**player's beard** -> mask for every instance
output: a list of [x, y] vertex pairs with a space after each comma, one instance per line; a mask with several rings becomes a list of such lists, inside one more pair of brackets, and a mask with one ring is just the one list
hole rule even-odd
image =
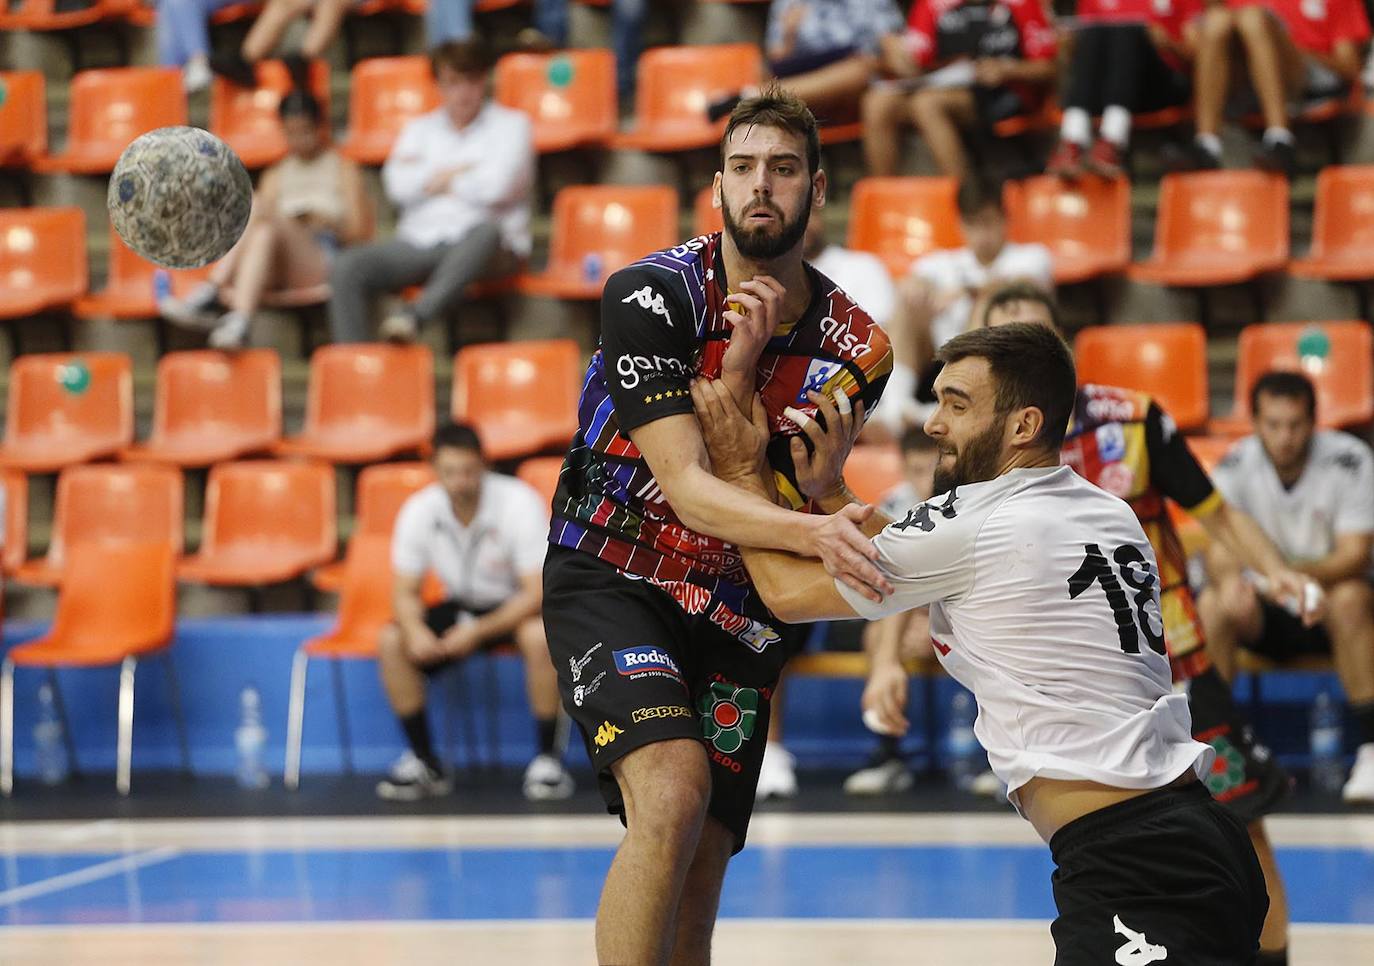
[[[800, 210], [790, 222], [783, 211], [770, 200], [750, 202], [742, 213], [743, 223], [736, 219], [728, 204], [722, 206], [724, 228], [742, 256], [755, 261], [771, 261], [791, 251], [801, 240], [805, 233], [812, 207], [813, 188], [808, 193]], [[771, 226], [748, 227], [747, 221], [749, 214], [760, 207], [772, 212], [778, 220], [777, 235], [770, 234]]]
[[947, 492], [957, 486], [990, 480], [997, 476], [1001, 460], [1001, 442], [1005, 428], [1004, 421], [997, 421], [983, 433], [969, 440], [959, 449], [955, 451], [955, 463], [946, 469], [942, 456], [949, 451], [941, 447], [941, 461], [937, 463], [934, 473], [934, 490], [936, 494]]

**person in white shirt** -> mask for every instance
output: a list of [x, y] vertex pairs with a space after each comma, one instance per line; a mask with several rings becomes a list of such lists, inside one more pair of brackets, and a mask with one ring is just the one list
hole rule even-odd
[[[538, 752], [524, 774], [524, 794], [531, 800], [562, 799], [573, 793], [573, 783], [556, 752], [557, 682], [547, 646], [541, 614], [543, 565], [550, 511], [543, 498], [525, 482], [489, 471], [476, 432], [464, 423], [441, 426], [433, 441], [433, 463], [439, 480], [409, 497], [396, 517], [392, 548], [394, 622], [385, 629], [380, 640], [379, 671], [390, 703], [410, 746], [376, 790], [386, 800], [412, 800], [449, 793], [452, 787], [433, 748], [425, 707], [426, 678], [489, 645], [513, 640], [525, 662], [527, 696], [536, 724]], [[423, 585], [431, 573], [444, 590], [444, 601], [427, 606]]]
[[936, 350], [970, 326], [976, 300], [998, 284], [1014, 281], [1026, 281], [1045, 291], [1053, 293], [1053, 269], [1051, 252], [1044, 245], [1008, 243], [1001, 189], [974, 176], [961, 182], [955, 199], [965, 243], [963, 248], [934, 251], [916, 260], [909, 274], [899, 282], [897, 303], [890, 322], [885, 325], [893, 345], [894, 365], [883, 407], [874, 413], [876, 424], [897, 438], [906, 426], [922, 424], [925, 412], [913, 401], [920, 379], [932, 362]]
[[[773, 551], [741, 547], [747, 569], [770, 610], [789, 623], [861, 616], [875, 620], [929, 603], [932, 639], [944, 669], [973, 692], [979, 708], [975, 731], [1015, 807], [1048, 843], [1057, 866], [1052, 885], [1059, 914], [1051, 928], [1058, 966], [1163, 961], [1252, 964], [1269, 903], [1262, 872], [1243, 822], [1215, 802], [1198, 779], [1212, 766], [1213, 750], [1193, 739], [1186, 695], [1174, 692], [1164, 643], [1155, 555], [1131, 507], [1060, 464], [1060, 450], [1077, 394], [1072, 356], [1061, 338], [1044, 326], [1015, 324], [963, 333], [942, 348], [936, 410], [925, 425], [939, 448], [933, 497], [893, 523], [854, 501], [840, 512], [875, 538], [868, 552], [883, 576], [875, 582], [832, 577], [818, 561]], [[692, 393], [715, 473], [749, 493], [768, 494], [762, 454], [768, 431], [760, 404], [745, 418], [720, 383], [698, 380]], [[885, 730], [901, 730], [905, 670], [890, 650], [874, 657], [902, 687], [865, 691], [865, 713]], [[826, 428], [807, 416], [797, 421], [819, 452], [830, 446], [828, 428], [852, 442], [856, 419], [842, 404], [819, 406]], [[813, 459], [803, 470], [833, 479], [844, 463], [840, 455], [819, 468]]]
[[335, 342], [358, 342], [367, 340], [370, 302], [376, 295], [416, 284], [425, 286], [415, 303], [385, 318], [379, 333], [391, 341], [413, 341], [421, 324], [454, 309], [468, 284], [510, 272], [530, 254], [530, 201], [535, 165], [531, 122], [526, 114], [493, 103], [488, 95], [494, 56], [482, 40], [442, 43], [429, 54], [440, 97], [440, 107], [406, 124], [381, 170], [386, 195], [401, 210], [394, 239], [347, 249], [335, 260], [331, 274], [330, 327]]
[[895, 286], [882, 260], [868, 252], [849, 249], [829, 242], [826, 236], [824, 221], [821, 217], [813, 217], [808, 221], [803, 242], [803, 258], [846, 292], [879, 325], [886, 326], [894, 313], [897, 295]]
[[1322, 584], [1326, 594], [1326, 617], [1319, 626], [1305, 627], [1285, 609], [1260, 598], [1253, 577], [1231, 556], [1218, 547], [1208, 557], [1210, 584], [1197, 601], [1213, 662], [1230, 678], [1239, 646], [1281, 662], [1302, 654], [1331, 654], [1350, 705], [1359, 744], [1355, 765], [1342, 792], [1348, 802], [1374, 802], [1374, 588], [1371, 584], [1371, 549], [1374, 545], [1374, 452], [1361, 440], [1338, 431], [1315, 430], [1316, 398], [1311, 382], [1299, 372], [1270, 372], [1256, 382], [1250, 398], [1255, 434], [1238, 441], [1215, 471], [1212, 478], [1225, 499], [1254, 518], [1293, 568]]

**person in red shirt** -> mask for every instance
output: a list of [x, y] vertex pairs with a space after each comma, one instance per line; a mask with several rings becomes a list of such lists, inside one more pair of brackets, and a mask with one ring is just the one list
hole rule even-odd
[[1291, 175], [1296, 161], [1293, 136], [1289, 128], [1288, 103], [1290, 99], [1340, 97], [1359, 79], [1363, 51], [1370, 36], [1370, 25], [1361, 0], [1226, 0], [1211, 7], [1201, 20], [1194, 78], [1197, 134], [1190, 146], [1166, 152], [1165, 167], [1176, 170], [1220, 167], [1221, 146], [1218, 134], [1229, 85], [1236, 40], [1244, 53], [1247, 71], [1266, 126], [1255, 162], [1262, 168]]
[[916, 0], [905, 33], [881, 40], [883, 68], [893, 78], [870, 87], [862, 103], [865, 157], [870, 175], [892, 175], [899, 167], [902, 129], [911, 124], [921, 132], [943, 174], [962, 179], [969, 173], [969, 161], [960, 131], [986, 134], [996, 122], [1035, 110], [1055, 78], [1057, 38], [1039, 0]]
[[[1059, 144], [1047, 166], [1047, 172], [1073, 181], [1085, 171], [1111, 179], [1121, 175], [1134, 115], [1186, 104], [1191, 94], [1190, 76], [1195, 22], [1203, 9], [1203, 0], [1078, 0], [1077, 11], [1078, 28], [1074, 33]], [[1101, 114], [1099, 137], [1093, 142], [1092, 117]]]

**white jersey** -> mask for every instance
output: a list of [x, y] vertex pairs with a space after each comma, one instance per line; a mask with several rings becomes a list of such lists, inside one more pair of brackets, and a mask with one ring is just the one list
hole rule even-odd
[[529, 484], [509, 476], [489, 472], [484, 475], [477, 512], [466, 527], [455, 516], [450, 499], [440, 484], [433, 483], [409, 497], [399, 511], [392, 539], [392, 563], [396, 573], [419, 577], [432, 569], [446, 589], [450, 598], [470, 608], [487, 609], [498, 606], [519, 591], [523, 578], [541, 571], [547, 547], [549, 511], [542, 497]]
[[1155, 556], [1129, 505], [1082, 479], [1069, 467], [1017, 469], [990, 481], [960, 486], [914, 508], [875, 537], [880, 566], [896, 589], [881, 605], [870, 602], [837, 582], [838, 590], [860, 615], [872, 620], [931, 603], [931, 635], [944, 668], [975, 695], [979, 711], [974, 730], [1018, 809], [1017, 789], [1032, 778], [1087, 780], [1118, 788], [1151, 789], [1164, 786], [1192, 768], [1201, 776], [1212, 763], [1213, 749], [1192, 739], [1187, 696], [1174, 692], [1163, 639]]
[[1228, 502], [1252, 516], [1289, 561], [1299, 563], [1322, 559], [1332, 552], [1337, 535], [1374, 533], [1374, 455], [1367, 444], [1345, 433], [1320, 430], [1313, 435], [1307, 465], [1293, 488], [1285, 489], [1257, 436], [1249, 436], [1237, 442], [1212, 474], [1214, 484]]

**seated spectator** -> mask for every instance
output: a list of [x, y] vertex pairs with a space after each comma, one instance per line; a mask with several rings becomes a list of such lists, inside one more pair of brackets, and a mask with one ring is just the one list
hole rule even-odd
[[870, 175], [890, 175], [898, 173], [903, 128], [913, 124], [927, 143], [942, 173], [962, 180], [970, 170], [961, 131], [986, 142], [996, 122], [1035, 111], [1055, 80], [1057, 39], [1039, 0], [917, 0], [911, 11], [907, 33], [882, 40], [883, 65], [894, 81], [875, 84], [863, 98], [864, 154]]
[[323, 57], [337, 35], [353, 0], [266, 0], [264, 8], [254, 21], [237, 54], [227, 56], [217, 55], [211, 58], [211, 68], [235, 83], [250, 88], [257, 86], [253, 65], [269, 57], [277, 47], [293, 21], [308, 16], [309, 23], [298, 50], [286, 58], [297, 86], [307, 87], [307, 62]]
[[924, 416], [914, 397], [919, 379], [930, 364], [937, 349], [970, 326], [975, 302], [989, 288], [1004, 282], [1025, 281], [1047, 292], [1053, 289], [1052, 256], [1044, 245], [1009, 243], [1006, 238], [1006, 223], [1000, 188], [971, 177], [960, 184], [956, 202], [966, 247], [932, 252], [915, 261], [908, 276], [899, 283], [897, 303], [890, 324], [886, 325], [894, 353], [894, 367], [881, 405], [875, 411], [873, 428], [884, 427], [892, 437], [899, 437], [907, 426], [923, 424]]
[[[622, 105], [632, 101], [635, 86], [637, 65], [643, 44], [643, 29], [649, 6], [648, 0], [610, 0], [612, 47], [615, 55], [618, 94]], [[560, 49], [567, 46], [569, 27], [569, 0], [533, 0], [533, 26], [523, 30], [516, 36], [517, 45], [528, 50]]]
[[342, 245], [359, 243], [372, 233], [372, 206], [358, 166], [329, 145], [320, 103], [305, 90], [295, 89], [282, 98], [279, 108], [289, 152], [287, 157], [262, 173], [249, 222], [238, 243], [213, 269], [208, 279], [184, 300], [168, 297], [159, 302], [159, 314], [172, 323], [210, 331], [209, 344], [215, 348], [232, 349], [246, 345], [253, 317], [267, 293], [316, 287], [328, 281], [331, 261]]
[[[933, 475], [938, 455], [935, 441], [920, 428], [911, 426], [902, 434], [900, 443], [903, 460], [903, 480], [885, 495], [880, 505], [880, 511], [891, 519], [901, 520], [911, 508], [933, 496]], [[864, 650], [871, 662], [874, 654], [882, 650], [894, 650], [903, 664], [910, 661], [929, 658], [933, 652], [930, 636], [928, 607], [921, 607], [868, 624], [863, 635]], [[864, 796], [898, 793], [911, 788], [914, 777], [901, 752], [901, 735], [882, 735], [868, 764], [846, 778], [843, 788], [847, 794]], [[888, 690], [881, 681], [871, 683], [874, 692]], [[903, 672], [903, 682], [898, 691], [905, 694], [906, 680]]]
[[[1111, 180], [1122, 175], [1134, 114], [1153, 112], [1186, 104], [1191, 96], [1191, 70], [1197, 19], [1204, 8], [1200, 0], [1079, 0], [1076, 13], [1080, 24], [1074, 33], [1059, 144], [1047, 167], [1050, 174], [1072, 180], [1086, 171]], [[1092, 115], [1101, 114], [1099, 137], [1093, 141]]]
[[[855, 118], [861, 97], [875, 77], [879, 64], [880, 38], [900, 32], [902, 25], [901, 13], [895, 0], [774, 0], [770, 7], [764, 44], [771, 76], [782, 81], [786, 89], [804, 101], [823, 122]], [[707, 112], [713, 121], [728, 115], [741, 98], [756, 95], [757, 88], [748, 88], [736, 95], [713, 103]]]
[[331, 275], [330, 326], [335, 342], [359, 342], [367, 339], [370, 303], [375, 296], [413, 285], [425, 286], [414, 304], [388, 316], [381, 326], [381, 336], [394, 341], [413, 341], [421, 324], [454, 309], [471, 282], [512, 272], [530, 253], [530, 197], [535, 160], [530, 119], [524, 113], [495, 104], [488, 97], [494, 57], [482, 40], [442, 43], [429, 55], [442, 102], [438, 108], [409, 122], [402, 130], [381, 172], [387, 197], [400, 209], [395, 238], [347, 249], [336, 259]]
[[1363, 49], [1370, 36], [1370, 25], [1361, 0], [1227, 0], [1210, 7], [1201, 20], [1194, 77], [1196, 130], [1194, 141], [1182, 148], [1168, 147], [1164, 160], [1170, 170], [1219, 168], [1221, 157], [1220, 126], [1232, 76], [1232, 60], [1237, 42], [1245, 54], [1246, 70], [1266, 126], [1255, 160], [1258, 167], [1292, 176], [1296, 161], [1294, 138], [1289, 126], [1289, 103], [1343, 97], [1360, 78]]
[[156, 37], [159, 61], [164, 66], [183, 67], [183, 86], [189, 94], [208, 88], [213, 76], [210, 65], [208, 27], [209, 18], [215, 11], [237, 0], [156, 0]]
[[1326, 617], [1320, 625], [1308, 629], [1287, 609], [1261, 599], [1252, 577], [1233, 557], [1216, 548], [1208, 554], [1209, 585], [1198, 601], [1210, 653], [1223, 676], [1231, 677], [1238, 646], [1278, 661], [1305, 654], [1331, 654], [1350, 704], [1359, 742], [1358, 758], [1342, 793], [1347, 802], [1374, 802], [1374, 589], [1371, 585], [1371, 549], [1374, 545], [1374, 453], [1363, 441], [1338, 431], [1314, 430], [1316, 401], [1312, 384], [1300, 373], [1270, 372], [1257, 381], [1250, 397], [1255, 433], [1236, 443], [1212, 476], [1227, 501], [1252, 515], [1292, 567], [1320, 584], [1326, 592]]
[[[483, 459], [477, 434], [465, 424], [441, 426], [434, 439], [433, 459], [438, 481], [411, 496], [400, 509], [393, 534], [394, 619], [380, 639], [379, 671], [391, 707], [399, 719], [409, 747], [376, 789], [381, 798], [406, 801], [447, 794], [452, 786], [433, 747], [426, 711], [426, 679], [487, 646], [513, 639], [525, 662], [527, 695], [536, 725], [538, 753], [525, 771], [523, 793], [531, 800], [562, 799], [573, 793], [573, 782], [556, 753], [557, 678], [549, 656], [541, 614], [543, 561], [547, 545], [548, 509], [541, 495], [520, 480], [491, 472]], [[443, 602], [426, 608], [421, 588], [429, 572], [435, 573], [447, 596]]]
[[850, 296], [880, 325], [887, 325], [893, 313], [896, 300], [896, 289], [883, 261], [869, 252], [853, 250], [828, 242], [823, 218], [820, 212], [813, 212], [807, 223], [803, 244], [804, 259], [818, 271], [835, 283]]

